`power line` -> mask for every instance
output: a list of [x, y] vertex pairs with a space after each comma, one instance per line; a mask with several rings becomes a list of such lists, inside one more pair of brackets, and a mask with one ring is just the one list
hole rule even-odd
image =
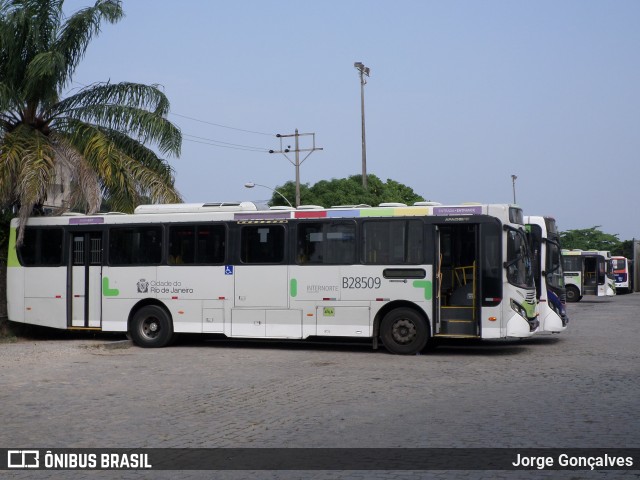
[[[189, 116], [173, 112], [169, 112], [170, 115], [172, 115], [190, 120], [210, 125], [219, 127], [243, 132], [256, 134], [274, 137], [275, 135], [271, 133], [268, 133], [239, 128], [208, 121], [203, 120]], [[82, 86], [84, 88], [90, 86], [74, 80], [71, 82]]]
[[276, 136], [273, 134], [267, 133], [244, 129], [229, 126], [207, 121], [184, 115], [172, 112], [169, 112], [169, 114], [194, 121], [223, 128], [250, 133], [268, 136], [272, 137]]
[[213, 139], [206, 138], [183, 133], [183, 137], [191, 137], [189, 138], [184, 138], [185, 141], [188, 141], [212, 146], [242, 150], [258, 152], [264, 153], [268, 153], [269, 151], [267, 148], [244, 145], [221, 141]]
[[[183, 133], [183, 137], [192, 137], [183, 139], [186, 141], [224, 148], [268, 153], [269, 149], [262, 147], [258, 147], [232, 143]], [[267, 133], [244, 129], [229, 126], [213, 122], [206, 121], [189, 116], [171, 112], [168, 114], [172, 115], [201, 123], [237, 131], [262, 135], [273, 137], [276, 135]], [[87, 87], [88, 85], [78, 82], [74, 80], [73, 83]]]

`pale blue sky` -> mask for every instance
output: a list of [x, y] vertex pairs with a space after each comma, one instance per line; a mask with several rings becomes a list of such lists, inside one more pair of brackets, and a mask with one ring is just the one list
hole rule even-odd
[[[181, 158], [171, 159], [180, 192], [188, 202], [269, 199], [272, 193], [265, 188], [245, 189], [243, 183], [250, 181], [274, 187], [294, 178], [294, 167], [281, 155], [204, 144], [196, 137], [262, 149], [279, 148], [275, 133], [314, 132], [321, 151], [314, 152], [300, 168], [303, 184], [361, 173], [360, 84], [353, 62], [361, 61], [372, 69], [365, 91], [368, 172], [405, 183], [427, 199], [444, 203], [513, 201], [511, 174], [516, 174], [517, 201], [529, 215], [553, 215], [562, 230], [600, 226], [604, 232], [618, 234], [621, 240], [640, 238], [640, 212], [637, 185], [640, 169], [640, 2], [636, 0], [506, 1], [426, 1], [302, 0], [288, 1], [124, 0], [125, 18], [115, 25], [105, 25], [75, 75], [76, 86], [107, 80], [161, 84], [171, 103], [171, 119], [185, 134]], [[91, 0], [66, 0], [69, 11], [90, 4]], [[186, 117], [259, 133], [249, 133], [190, 120]]]

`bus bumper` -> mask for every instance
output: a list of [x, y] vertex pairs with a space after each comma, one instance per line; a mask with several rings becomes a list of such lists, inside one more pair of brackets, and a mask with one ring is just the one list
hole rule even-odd
[[549, 309], [546, 314], [541, 320], [540, 325], [540, 331], [558, 333], [566, 330], [567, 326], [567, 322], [562, 320], [556, 313]]
[[506, 336], [516, 338], [524, 338], [532, 336], [537, 329], [539, 325], [537, 318], [528, 321], [524, 318], [514, 312], [510, 317], [508, 317], [506, 328]]

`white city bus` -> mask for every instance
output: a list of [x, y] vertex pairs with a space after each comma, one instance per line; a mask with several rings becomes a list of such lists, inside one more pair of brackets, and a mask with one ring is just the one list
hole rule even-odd
[[568, 302], [576, 302], [582, 299], [584, 295], [607, 296], [612, 296], [616, 295], [616, 291], [611, 262], [611, 256], [609, 251], [581, 250], [575, 249], [573, 250], [562, 250], [566, 291]]
[[539, 312], [540, 332], [550, 332], [557, 333], [565, 330], [569, 321], [566, 311], [566, 293], [559, 233], [554, 218], [539, 216], [526, 216], [525, 220], [533, 259], [533, 268]]
[[613, 256], [611, 260], [616, 289], [616, 293], [629, 293], [633, 291], [633, 280], [632, 271], [630, 267], [630, 262], [626, 257], [620, 256]]
[[134, 214], [78, 215], [29, 218], [23, 244], [16, 249], [17, 220], [12, 221], [8, 265], [8, 307], [10, 320], [68, 330], [81, 329], [129, 333], [137, 346], [160, 347], [169, 344], [176, 332], [213, 333], [236, 338], [305, 339], [312, 337], [369, 337], [376, 349], [379, 338], [392, 353], [413, 354], [422, 350], [430, 338], [519, 338], [531, 336], [538, 327], [535, 309], [535, 291], [521, 209], [507, 205], [463, 205], [457, 206], [384, 204], [376, 208], [364, 206], [328, 208], [310, 207], [260, 210], [251, 202], [236, 203], [156, 205], [138, 207]]

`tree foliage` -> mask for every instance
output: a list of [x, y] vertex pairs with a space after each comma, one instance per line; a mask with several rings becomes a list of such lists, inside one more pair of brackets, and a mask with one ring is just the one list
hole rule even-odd
[[98, 34], [103, 23], [116, 23], [124, 16], [120, 0], [97, 0], [93, 6], [82, 9], [66, 18], [62, 11], [63, 0], [0, 0], [0, 201], [3, 207], [19, 208], [20, 218], [24, 220], [36, 207], [45, 204], [52, 185], [66, 181], [70, 185], [65, 208], [80, 207], [88, 213], [97, 212], [103, 198], [107, 198], [113, 208], [123, 211], [132, 211], [144, 195], [155, 202], [180, 202], [180, 197], [174, 186], [173, 172], [168, 163], [153, 150], [152, 145], [163, 155], [179, 155], [182, 141], [180, 130], [166, 119], [170, 103], [158, 87], [126, 82], [114, 84], [102, 83], [91, 85], [66, 98], [62, 97], [91, 40]]
[[615, 256], [623, 256], [629, 259], [634, 259], [634, 240], [626, 240], [621, 242], [619, 246], [611, 250], [611, 254]]
[[599, 226], [594, 226], [593, 228], [570, 230], [560, 233], [560, 240], [563, 248], [568, 249], [594, 250], [615, 252], [622, 249], [622, 243], [616, 234], [608, 234], [601, 231]]
[[[301, 205], [317, 205], [327, 207], [339, 205], [354, 205], [363, 204], [375, 206], [385, 202], [398, 202], [410, 205], [419, 201], [424, 201], [424, 198], [415, 193], [412, 188], [391, 179], [384, 182], [375, 175], [367, 175], [368, 189], [362, 188], [362, 175], [354, 175], [347, 178], [326, 180], [322, 180], [313, 185], [305, 184], [300, 186]], [[293, 204], [295, 199], [295, 182], [291, 181], [275, 188]], [[281, 196], [274, 192], [270, 202], [271, 205], [288, 205]]]

